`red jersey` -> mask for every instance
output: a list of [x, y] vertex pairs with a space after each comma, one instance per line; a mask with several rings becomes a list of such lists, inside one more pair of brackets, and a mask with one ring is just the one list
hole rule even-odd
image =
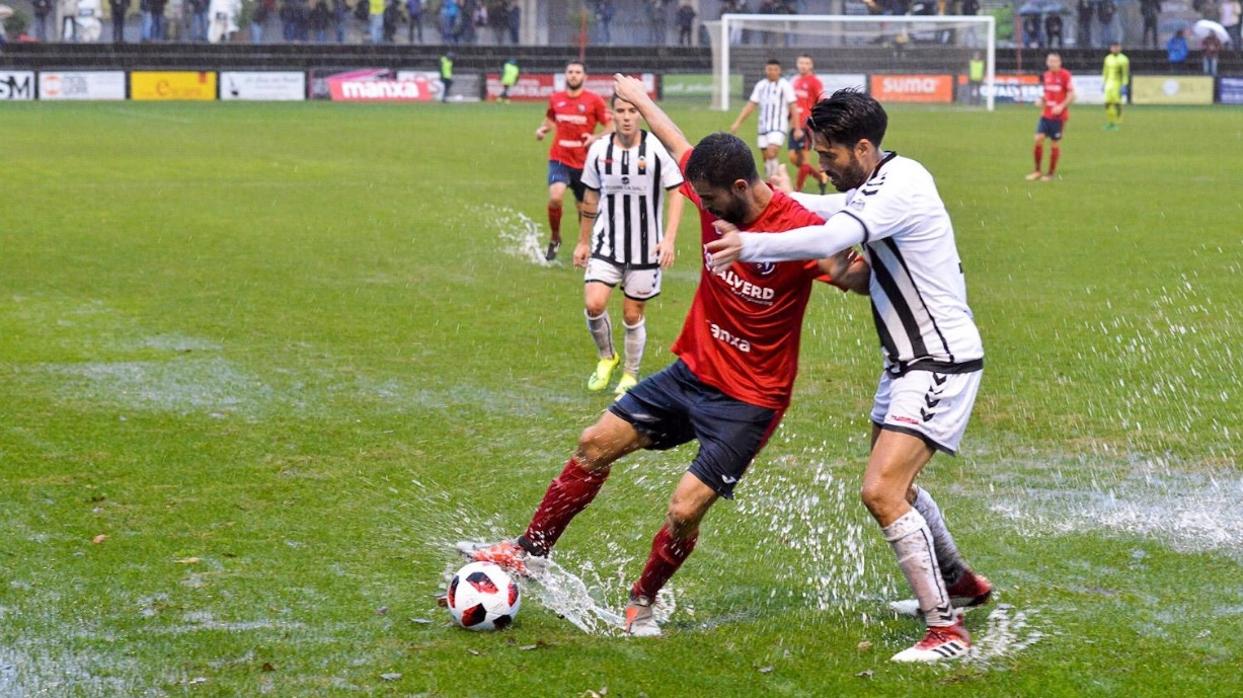
[[584, 136], [593, 133], [597, 124], [607, 124], [610, 118], [604, 99], [595, 93], [583, 89], [578, 96], [570, 97], [566, 91], [556, 92], [551, 96], [546, 116], [556, 124], [548, 159], [562, 163], [571, 168], [583, 169], [588, 148], [584, 143]]
[[796, 76], [792, 83], [800, 113], [800, 121], [805, 123], [806, 119], [810, 116], [812, 107], [821, 99], [823, 92], [823, 84], [813, 72], [805, 76], [801, 75]]
[[1071, 73], [1063, 68], [1057, 71], [1045, 71], [1042, 78], [1044, 90], [1044, 109], [1041, 117], [1048, 119], [1058, 119], [1064, 122], [1069, 119], [1069, 104], [1058, 116], [1053, 113], [1052, 108], [1057, 105], [1064, 105], [1073, 89]]
[[[736, 263], [724, 271], [713, 272], [706, 252], [699, 284], [681, 332], [671, 349], [698, 379], [729, 396], [746, 403], [778, 411], [787, 408], [796, 375], [802, 322], [814, 279], [821, 274], [815, 262]], [[784, 231], [824, 223], [823, 219], [776, 189], [772, 199], [756, 221], [747, 227], [761, 231]], [[703, 209], [701, 200], [687, 180], [680, 191], [700, 209], [701, 237], [703, 244], [720, 238], [712, 223], [718, 219]], [[689, 150], [679, 164], [683, 172], [690, 154]]]

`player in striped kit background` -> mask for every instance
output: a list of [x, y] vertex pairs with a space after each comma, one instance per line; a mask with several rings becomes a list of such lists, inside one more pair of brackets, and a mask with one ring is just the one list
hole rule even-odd
[[764, 179], [774, 178], [782, 167], [778, 159], [780, 149], [785, 143], [787, 127], [791, 133], [793, 139], [801, 141], [803, 137], [802, 119], [794, 89], [790, 82], [781, 76], [781, 63], [775, 59], [770, 59], [765, 66], [765, 78], [757, 82], [749, 99], [730, 128], [730, 132], [736, 134], [744, 121], [755, 111], [759, 111], [757, 144], [764, 156]]
[[[619, 397], [636, 384], [646, 340], [644, 313], [646, 302], [660, 294], [661, 270], [674, 263], [676, 235], [683, 208], [683, 198], [676, 191], [683, 181], [679, 168], [660, 141], [640, 128], [641, 118], [634, 104], [613, 96], [610, 105], [615, 131], [611, 137], [600, 139], [589, 148], [581, 179], [585, 189], [579, 240], [573, 254], [574, 265], [585, 269], [585, 310], [588, 328], [597, 348], [599, 361], [586, 386], [592, 391], [604, 391], [621, 359], [614, 348], [612, 326], [607, 307], [613, 289], [620, 283], [623, 291], [624, 363], [615, 391]], [[665, 191], [670, 191], [667, 226], [661, 226]]]

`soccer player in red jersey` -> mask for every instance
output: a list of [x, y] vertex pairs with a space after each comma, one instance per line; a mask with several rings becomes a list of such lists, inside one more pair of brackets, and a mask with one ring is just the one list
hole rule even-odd
[[[1044, 94], [1038, 105], [1043, 111], [1036, 129], [1034, 151], [1035, 169], [1025, 177], [1029, 181], [1050, 181], [1054, 178], [1060, 154], [1060, 144], [1065, 126], [1069, 116], [1069, 107], [1075, 97], [1073, 89], [1071, 73], [1063, 68], [1059, 53], [1049, 53], [1046, 60], [1047, 71], [1042, 76]], [[1044, 142], [1046, 137], [1052, 141], [1048, 173], [1043, 175], [1041, 170]]]
[[[549, 154], [548, 175], [549, 199], [547, 208], [550, 231], [550, 240], [546, 254], [547, 261], [555, 259], [561, 240], [560, 228], [565, 190], [568, 186], [573, 191], [580, 216], [584, 192], [581, 176], [589, 145], [600, 136], [612, 132], [613, 128], [605, 101], [598, 95], [584, 89], [586, 75], [584, 63], [573, 61], [567, 64], [565, 71], [565, 90], [552, 94], [544, 120], [535, 132], [536, 140], [542, 140], [551, 131], [555, 131]], [[599, 123], [605, 127], [598, 136], [594, 130]]]
[[[719, 497], [731, 497], [735, 486], [778, 423], [789, 402], [796, 373], [802, 321], [814, 280], [840, 258], [831, 261], [740, 265], [718, 274], [703, 262], [699, 285], [680, 335], [671, 349], [679, 358], [662, 371], [642, 380], [581, 434], [576, 451], [550, 485], [522, 537], [485, 547], [462, 545], [462, 551], [477, 560], [488, 560], [521, 572], [537, 568], [573, 518], [592, 501], [608, 476], [612, 463], [638, 449], [667, 449], [697, 439], [700, 450], [676, 487], [642, 573], [632, 587], [624, 627], [630, 635], [660, 635], [651, 607], [657, 593], [695, 548], [701, 518]], [[619, 75], [614, 77], [616, 97], [634, 105], [685, 173], [682, 193], [699, 207], [702, 242], [718, 239], [714, 223], [720, 218], [746, 229], [781, 231], [822, 223], [823, 219], [759, 179], [749, 145], [729, 134], [709, 134], [693, 149], [681, 132], [647, 95], [640, 81]]]
[[[797, 58], [796, 64], [798, 75], [792, 82], [801, 118], [811, 114], [813, 106], [820, 100], [823, 93], [823, 85], [814, 72], [814, 63], [811, 55], [803, 54]], [[797, 170], [797, 178], [794, 191], [801, 191], [809, 174], [818, 180], [820, 194], [825, 194], [829, 176], [810, 164], [811, 140], [803, 129], [799, 138], [795, 138], [795, 132], [791, 131], [789, 154], [790, 160]]]

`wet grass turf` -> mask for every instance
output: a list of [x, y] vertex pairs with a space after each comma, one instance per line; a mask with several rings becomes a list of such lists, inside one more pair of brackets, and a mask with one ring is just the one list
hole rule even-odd
[[[668, 637], [651, 643], [587, 636], [529, 598], [511, 631], [481, 635], [451, 629], [432, 598], [451, 559], [443, 541], [516, 533], [583, 428], [607, 403], [581, 387], [594, 362], [581, 315], [581, 275], [565, 265], [543, 269], [511, 251], [515, 211], [543, 223], [545, 145], [532, 141], [539, 106], [370, 107], [333, 105], [3, 105], [5, 191], [0, 204], [0, 510], [6, 523], [0, 542], [0, 693], [65, 695], [258, 694], [576, 695], [608, 686], [609, 695], [907, 695], [946, 684], [987, 695], [1213, 695], [1237, 683], [1243, 613], [1240, 573], [1240, 379], [1235, 367], [1243, 338], [1242, 123], [1238, 109], [1130, 109], [1122, 133], [1104, 133], [1095, 108], [1074, 107], [1058, 183], [1026, 183], [1034, 109], [979, 113], [893, 108], [887, 145], [929, 166], [952, 213], [989, 364], [961, 459], [935, 459], [924, 482], [939, 498], [969, 560], [999, 585], [1002, 621], [1027, 618], [1012, 638], [975, 611], [968, 627], [998, 650], [986, 660], [942, 668], [892, 666], [886, 658], [918, 637], [916, 623], [888, 615], [882, 601], [904, 586], [879, 535], [855, 499], [879, 357], [865, 300], [818, 288], [809, 310], [794, 408], [738, 493], [710, 514], [698, 550], [672, 584], [677, 605]], [[640, 566], [668, 493], [693, 449], [633, 457], [564, 537], [562, 557], [615, 605]], [[647, 371], [664, 365], [698, 278], [697, 226], [688, 212], [679, 241], [680, 258], [649, 313]], [[671, 110], [692, 139], [727, 125], [729, 116], [680, 105]]]

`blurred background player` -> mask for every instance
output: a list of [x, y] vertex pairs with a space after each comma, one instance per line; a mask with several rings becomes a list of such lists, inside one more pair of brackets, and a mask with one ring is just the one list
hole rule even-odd
[[1115, 131], [1119, 130], [1122, 116], [1122, 104], [1128, 89], [1130, 73], [1128, 57], [1121, 52], [1121, 44], [1115, 41], [1110, 44], [1109, 53], [1104, 60], [1103, 73], [1105, 107], [1107, 119], [1105, 130]]
[[552, 94], [544, 120], [535, 132], [536, 140], [542, 140], [551, 131], [555, 130], [549, 153], [548, 175], [549, 199], [547, 208], [550, 236], [545, 259], [553, 261], [561, 244], [560, 227], [564, 196], [567, 186], [573, 191], [580, 216], [583, 193], [581, 175], [588, 148], [597, 137], [594, 132], [598, 123], [604, 126], [601, 136], [612, 131], [607, 105], [599, 95], [584, 89], [586, 75], [584, 63], [573, 61], [567, 64], [565, 71], [565, 90]]
[[[585, 269], [585, 311], [588, 330], [597, 347], [599, 360], [586, 385], [590, 391], [604, 390], [620, 360], [614, 348], [612, 329], [607, 307], [613, 288], [620, 283], [623, 291], [624, 357], [623, 371], [615, 390], [618, 398], [636, 384], [646, 340], [644, 311], [646, 302], [660, 294], [662, 269], [668, 268], [675, 260], [675, 241], [684, 201], [676, 191], [683, 181], [680, 170], [659, 139], [640, 129], [641, 118], [635, 105], [614, 95], [611, 99], [611, 115], [615, 130], [611, 137], [598, 139], [589, 149], [581, 179], [585, 188], [579, 240], [572, 257], [575, 266]], [[668, 224], [662, 230], [661, 217], [665, 191], [669, 191]]]
[[510, 58], [503, 64], [500, 82], [502, 90], [498, 100], [506, 104], [510, 101], [509, 92], [512, 87], [516, 85], [520, 74], [520, 68], [515, 58]]
[[[802, 320], [820, 264], [798, 263], [743, 265], [718, 273], [702, 263], [695, 297], [673, 350], [678, 359], [659, 373], [647, 377], [610, 406], [594, 425], [583, 431], [574, 454], [548, 488], [522, 537], [489, 545], [459, 544], [459, 549], [473, 559], [490, 561], [521, 573], [536, 572], [573, 518], [590, 504], [604, 484], [615, 461], [639, 449], [665, 450], [696, 439], [700, 446], [694, 460], [676, 486], [642, 572], [632, 587], [625, 613], [625, 633], [640, 637], [662, 633], [651, 608], [656, 595], [694, 550], [702, 518], [719, 497], [731, 498], [735, 487], [780, 420], [789, 402], [797, 369]], [[715, 132], [692, 148], [677, 126], [652, 102], [640, 81], [617, 74], [614, 86], [617, 96], [634, 105], [679, 164], [686, 180], [681, 191], [699, 208], [702, 244], [718, 237], [712, 224], [721, 218], [742, 227], [779, 231], [818, 224], [824, 220], [759, 179], [750, 147], [733, 135]]]
[[[823, 92], [823, 85], [814, 72], [813, 58], [807, 54], [802, 54], [797, 59], [796, 64], [798, 75], [794, 78], [792, 85], [796, 98], [800, 122], [810, 114], [814, 104], [820, 100]], [[810, 164], [811, 142], [804, 134], [796, 135], [792, 130], [789, 152], [791, 162], [797, 170], [795, 191], [801, 191], [809, 174], [818, 180], [820, 194], [825, 194], [828, 177], [816, 167]]]
[[[1041, 180], [1049, 181], [1054, 178], [1060, 155], [1060, 145], [1063, 135], [1065, 124], [1069, 117], [1069, 106], [1074, 98], [1071, 72], [1064, 70], [1059, 53], [1049, 53], [1046, 59], [1046, 70], [1042, 76], [1043, 96], [1037, 103], [1042, 110], [1035, 134], [1034, 152], [1035, 169], [1025, 177], [1029, 181]], [[1047, 174], [1042, 174], [1041, 168], [1043, 156], [1044, 142], [1047, 137], [1051, 142], [1049, 168]]]
[[778, 160], [779, 149], [785, 142], [787, 128], [791, 131], [794, 138], [801, 139], [803, 134], [798, 105], [792, 85], [781, 74], [781, 63], [775, 59], [770, 59], [765, 66], [765, 78], [756, 83], [749, 100], [729, 129], [735, 134], [742, 124], [758, 107], [759, 111], [758, 128], [758, 147], [763, 152], [765, 180], [774, 177], [781, 166]]

